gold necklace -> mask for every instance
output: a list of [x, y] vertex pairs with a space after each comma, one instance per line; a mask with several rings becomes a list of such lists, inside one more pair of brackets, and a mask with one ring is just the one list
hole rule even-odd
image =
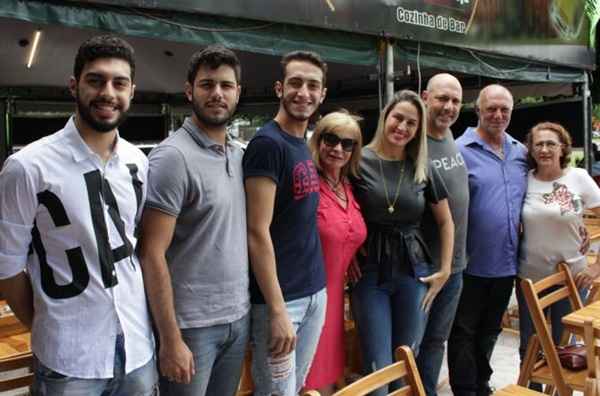
[[383, 167], [382, 163], [381, 158], [378, 157], [380, 171], [383, 182], [384, 189], [386, 201], [388, 205], [388, 213], [393, 214], [395, 209], [395, 205], [399, 197], [400, 191], [400, 187], [402, 183], [404, 176], [406, 164], [406, 160], [404, 160], [401, 168], [400, 169], [400, 176], [398, 180], [394, 197], [392, 202], [390, 202], [388, 190], [385, 176], [383, 172]]

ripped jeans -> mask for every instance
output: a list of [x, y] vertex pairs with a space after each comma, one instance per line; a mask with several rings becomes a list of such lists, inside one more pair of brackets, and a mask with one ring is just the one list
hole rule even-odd
[[269, 355], [269, 324], [268, 309], [266, 304], [256, 304], [252, 306], [252, 332], [251, 337], [253, 349], [252, 366], [252, 374], [255, 387], [253, 395], [258, 396], [293, 396], [298, 394], [304, 383], [317, 347], [325, 317], [326, 303], [326, 290], [325, 288], [315, 294], [302, 298], [286, 302], [287, 311], [297, 335], [296, 349], [286, 357], [278, 359], [272, 359]]

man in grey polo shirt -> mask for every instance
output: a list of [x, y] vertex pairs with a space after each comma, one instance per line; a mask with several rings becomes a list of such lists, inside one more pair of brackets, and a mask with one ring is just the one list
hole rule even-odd
[[185, 93], [193, 108], [193, 115], [185, 120], [183, 126], [153, 150], [150, 155], [148, 196], [142, 222], [142, 240], [141, 255], [148, 298], [159, 336], [159, 367], [161, 374], [161, 395], [234, 395], [238, 386], [249, 328], [248, 258], [246, 228], [246, 212], [242, 168], [242, 151], [230, 142], [226, 133], [226, 125], [234, 113], [240, 94], [240, 63], [234, 53], [220, 46], [211, 46], [193, 55], [190, 61]]

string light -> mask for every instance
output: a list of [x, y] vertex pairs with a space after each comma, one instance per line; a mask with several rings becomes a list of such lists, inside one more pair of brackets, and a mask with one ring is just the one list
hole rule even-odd
[[41, 37], [41, 30], [36, 30], [34, 34], [33, 43], [31, 48], [26, 66], [29, 70], [30, 69], [32, 65], [38, 51], [39, 42]]

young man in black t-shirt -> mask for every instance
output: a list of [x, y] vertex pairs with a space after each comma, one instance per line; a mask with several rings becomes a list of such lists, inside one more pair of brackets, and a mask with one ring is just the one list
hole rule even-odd
[[325, 275], [316, 219], [319, 196], [319, 182], [317, 173], [304, 139], [309, 118], [323, 101], [326, 93], [325, 82], [326, 64], [314, 53], [298, 51], [287, 54], [282, 60], [283, 80], [275, 82], [275, 91], [280, 100], [279, 110], [275, 118], [264, 126], [250, 143], [244, 157], [244, 173], [247, 202], [248, 244], [252, 269], [251, 283], [253, 356], [255, 395], [296, 395], [302, 387], [316, 349], [324, 319], [326, 302]]

